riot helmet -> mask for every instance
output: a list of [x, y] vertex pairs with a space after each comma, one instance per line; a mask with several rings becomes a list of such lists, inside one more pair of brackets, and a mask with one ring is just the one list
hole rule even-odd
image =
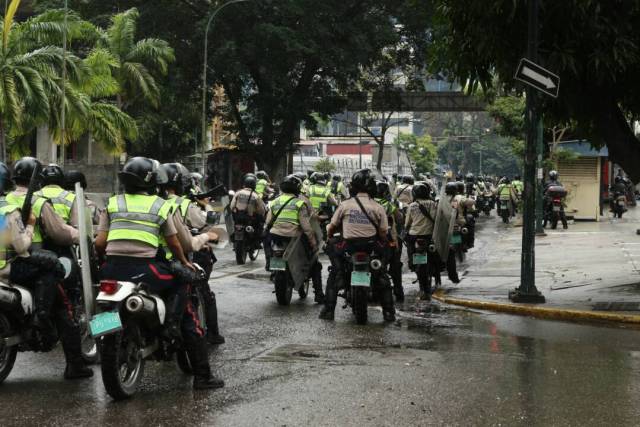
[[299, 195], [301, 190], [301, 183], [299, 179], [294, 175], [287, 175], [283, 180], [280, 185], [280, 190], [284, 193]]
[[414, 184], [414, 177], [410, 175], [404, 175], [403, 177], [402, 175], [402, 180], [401, 180], [403, 184], [412, 185]]
[[64, 188], [69, 191], [75, 191], [75, 183], [79, 182], [82, 188], [86, 190], [87, 186], [87, 183], [85, 175], [82, 172], [75, 170], [64, 173]]
[[551, 170], [548, 174], [550, 180], [552, 181], [556, 181], [558, 178], [558, 172], [555, 170]]
[[326, 183], [325, 177], [324, 173], [316, 172], [311, 175], [310, 181], [312, 184], [325, 185]]
[[457, 181], [456, 184], [458, 194], [464, 194], [465, 190], [465, 186], [464, 182], [460, 181]]
[[387, 182], [378, 180], [377, 182], [376, 180], [376, 197], [380, 198], [381, 199], [389, 199], [391, 198], [391, 194], [389, 185]]
[[361, 169], [354, 173], [351, 179], [351, 188], [356, 194], [364, 192], [370, 195], [375, 194], [376, 190], [376, 184], [370, 169]]
[[412, 188], [412, 195], [414, 200], [418, 200], [418, 199], [422, 200], [430, 198], [429, 197], [430, 193], [429, 189], [427, 185], [423, 183], [416, 183]]
[[34, 169], [39, 169], [43, 166], [40, 161], [33, 157], [24, 157], [19, 160], [13, 165], [13, 180], [17, 185], [21, 185], [25, 186], [29, 185]]
[[255, 174], [251, 173], [248, 173], [244, 175], [243, 180], [242, 179], [243, 184], [242, 184], [244, 188], [248, 188], [252, 190], [256, 189], [257, 182], [257, 178]]
[[64, 173], [62, 169], [59, 165], [55, 164], [49, 164], [48, 166], [44, 167], [41, 173], [43, 185], [55, 185], [62, 186], [64, 182]]
[[468, 173], [466, 176], [466, 182], [475, 182], [475, 178], [473, 173]]
[[519, 181], [521, 180], [521, 176], [519, 175], [515, 175], [514, 178], [515, 181]]
[[152, 192], [158, 183], [157, 178], [157, 174], [158, 168], [151, 159], [139, 156], [140, 157], [133, 157], [126, 162], [122, 170], [118, 175], [119, 179], [127, 193], [148, 192]]
[[450, 182], [448, 182], [445, 187], [445, 194], [452, 196], [454, 196], [456, 195], [458, 191], [458, 187], [456, 182], [452, 181]]
[[342, 181], [342, 177], [339, 175], [333, 175], [332, 180], [337, 182], [341, 182]]
[[268, 181], [269, 180], [269, 176], [268, 175], [265, 171], [261, 170], [255, 173], [256, 177], [260, 180], [263, 179]]
[[174, 190], [176, 194], [180, 196], [185, 194], [186, 189], [190, 186], [190, 178], [188, 169], [180, 163], [165, 163], [160, 166], [167, 178], [167, 182], [166, 187]]

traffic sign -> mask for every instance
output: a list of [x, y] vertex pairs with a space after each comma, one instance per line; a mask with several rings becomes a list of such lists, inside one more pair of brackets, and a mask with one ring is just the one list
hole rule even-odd
[[544, 68], [525, 58], [522, 58], [516, 71], [515, 78], [532, 87], [555, 98], [558, 96], [560, 84], [560, 80], [559, 76]]

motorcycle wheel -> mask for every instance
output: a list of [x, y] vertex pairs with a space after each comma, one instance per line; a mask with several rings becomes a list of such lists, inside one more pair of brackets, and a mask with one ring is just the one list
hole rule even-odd
[[176, 353], [176, 361], [179, 368], [184, 374], [189, 375], [193, 375], [193, 370], [192, 365], [188, 356], [187, 351], [181, 350]]
[[135, 393], [144, 374], [145, 360], [141, 357], [140, 352], [142, 345], [142, 339], [138, 325], [132, 324], [126, 325], [123, 330], [117, 333], [105, 336], [100, 347], [102, 364], [101, 365], [102, 378], [107, 393], [115, 400], [123, 400], [132, 397]]
[[247, 256], [247, 252], [245, 249], [244, 242], [242, 241], [239, 241], [235, 242], [235, 249], [236, 261], [238, 265], [244, 265], [246, 261]]
[[254, 249], [250, 251], [249, 250], [248, 255], [251, 261], [255, 261], [258, 257], [259, 253], [259, 249]]
[[364, 287], [355, 287], [351, 289], [353, 310], [356, 320], [356, 324], [363, 325], [367, 323], [368, 293], [368, 288]]
[[503, 213], [502, 216], [503, 223], [508, 224], [509, 222], [509, 217], [508, 213]]
[[430, 299], [431, 293], [430, 279], [428, 275], [427, 265], [419, 265], [416, 272], [419, 283], [420, 290], [423, 294], [423, 299]]
[[293, 286], [290, 286], [287, 271], [277, 271], [274, 279], [275, 285], [275, 289], [276, 297], [278, 304], [282, 306], [286, 306], [290, 304], [292, 297]]
[[10, 321], [6, 315], [0, 312], [0, 384], [6, 379], [12, 370], [16, 359], [18, 349], [17, 346], [7, 347], [4, 343], [3, 338], [8, 337], [12, 335], [12, 326]]
[[306, 298], [308, 295], [309, 284], [309, 280], [306, 280], [304, 284], [298, 289], [299, 298], [302, 299], [306, 299]]
[[459, 263], [461, 263], [463, 262], [465, 258], [464, 251], [463, 251], [461, 246], [457, 246], [456, 249], [455, 253], [456, 255], [456, 259], [457, 259]]
[[76, 319], [80, 329], [81, 339], [81, 355], [86, 364], [91, 364], [98, 363], [100, 358], [96, 341], [92, 336], [89, 329], [89, 323], [88, 318], [85, 313], [83, 298], [81, 298], [79, 302], [79, 306], [76, 307]]

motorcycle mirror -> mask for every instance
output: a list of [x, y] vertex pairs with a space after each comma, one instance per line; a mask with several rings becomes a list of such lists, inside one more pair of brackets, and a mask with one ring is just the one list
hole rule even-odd
[[73, 267], [72, 260], [66, 257], [60, 257], [59, 260], [63, 267], [65, 272], [64, 279], [67, 279], [70, 275]]

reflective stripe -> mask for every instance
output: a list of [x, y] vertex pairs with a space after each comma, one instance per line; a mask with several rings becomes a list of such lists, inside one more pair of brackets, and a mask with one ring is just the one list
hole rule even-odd
[[113, 221], [120, 220], [141, 221], [152, 222], [156, 224], [161, 225], [164, 221], [161, 217], [156, 214], [151, 214], [131, 212], [117, 212], [110, 215], [110, 217]]
[[[300, 225], [299, 220], [299, 211], [304, 205], [304, 201], [300, 200], [289, 194], [284, 194], [273, 201], [273, 203], [271, 207], [272, 215], [276, 215], [280, 211], [279, 215], [273, 224], [284, 223], [290, 223], [296, 225]], [[281, 211], [280, 210], [283, 205], [288, 201], [293, 197], [293, 200], [287, 204]]]
[[110, 224], [109, 230], [130, 230], [141, 231], [153, 234], [157, 234], [159, 230], [159, 227], [155, 227], [142, 224], [135, 222], [127, 221], [125, 222], [115, 221]]
[[48, 185], [35, 194], [51, 201], [54, 210], [65, 222], [69, 222], [71, 215], [71, 209], [75, 200], [75, 194], [64, 189], [57, 185]]
[[157, 196], [125, 194], [110, 197], [107, 209], [110, 221], [109, 231], [107, 241], [120, 240], [130, 240], [139, 241], [156, 247], [160, 246], [160, 227], [167, 219], [171, 211], [171, 203]]

